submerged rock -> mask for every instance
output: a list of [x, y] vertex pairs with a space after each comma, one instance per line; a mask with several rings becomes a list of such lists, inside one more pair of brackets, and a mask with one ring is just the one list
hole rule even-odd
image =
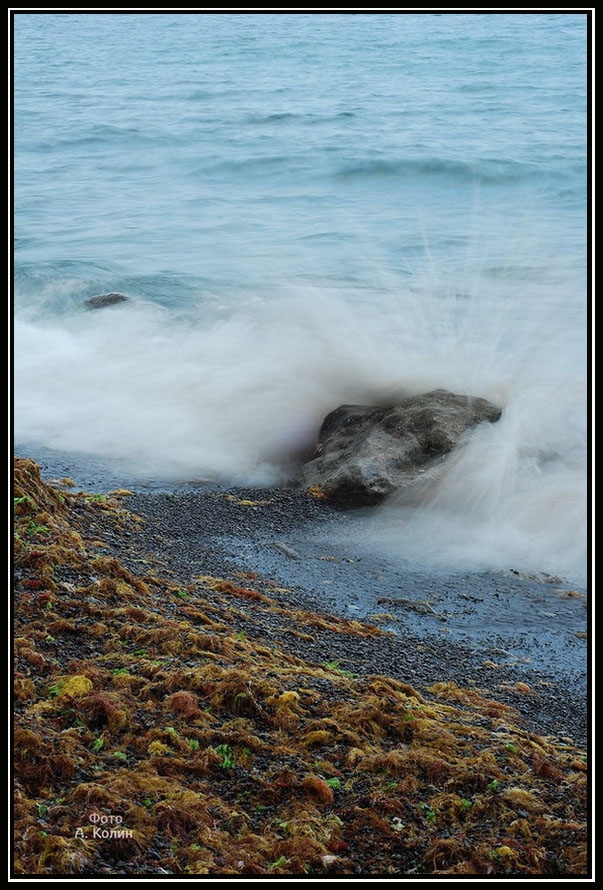
[[392, 407], [342, 405], [329, 414], [322, 423], [314, 458], [301, 468], [296, 480], [305, 487], [317, 487], [331, 500], [358, 506], [378, 503], [395, 490], [409, 486], [437, 470], [444, 459], [461, 441], [468, 430], [482, 422], [495, 422], [500, 418], [502, 410], [485, 399], [456, 394], [443, 390], [434, 391], [409, 398]]
[[122, 294], [114, 292], [95, 296], [86, 300], [84, 304], [88, 309], [99, 309], [111, 305], [128, 301], [128, 297]]

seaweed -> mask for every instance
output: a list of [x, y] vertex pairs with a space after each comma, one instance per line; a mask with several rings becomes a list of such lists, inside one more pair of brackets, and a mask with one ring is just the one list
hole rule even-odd
[[[495, 700], [488, 691], [462, 688], [444, 678], [425, 692], [387, 676], [357, 677], [335, 659], [320, 665], [255, 637], [264, 615], [275, 612], [285, 632], [304, 639], [320, 634], [361, 637], [383, 632], [373, 626], [289, 608], [270, 596], [270, 586], [252, 571], [235, 578], [170, 578], [169, 567], [148, 575], [149, 554], [133, 552], [127, 566], [109, 546], [98, 556], [99, 539], [112, 540], [140, 521], [122, 507], [119, 491], [101, 500], [44, 483], [34, 462], [15, 459], [15, 871], [17, 875], [406, 875], [577, 876], [587, 874], [587, 765], [583, 750], [524, 730], [518, 711]], [[513, 690], [520, 696], [532, 695], [530, 687]], [[147, 566], [140, 575], [131, 567], [135, 563]]]

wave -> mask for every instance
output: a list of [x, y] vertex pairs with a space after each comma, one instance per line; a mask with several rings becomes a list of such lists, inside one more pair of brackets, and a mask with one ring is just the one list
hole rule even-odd
[[288, 175], [301, 169], [309, 169], [310, 165], [307, 157], [301, 154], [298, 156], [278, 155], [262, 155], [253, 157], [225, 158], [219, 160], [215, 158], [199, 160], [195, 159], [184, 161], [188, 173], [193, 176], [204, 176], [208, 174], [223, 173], [267, 176], [280, 174], [284, 173]]
[[356, 117], [356, 113], [350, 110], [333, 113], [325, 114], [297, 112], [292, 112], [288, 111], [271, 113], [266, 115], [260, 114], [249, 115], [246, 119], [246, 123], [258, 124], [286, 122], [316, 124], [348, 119]]
[[425, 273], [424, 280], [371, 290], [282, 282], [279, 294], [233, 294], [218, 307], [204, 301], [184, 312], [147, 301], [121, 304], [101, 312], [64, 312], [59, 318], [48, 311], [48, 295], [39, 287], [39, 316], [30, 295], [26, 312], [18, 311], [15, 323], [15, 439], [60, 450], [133, 461], [141, 475], [153, 474], [168, 478], [207, 478], [244, 484], [284, 485], [314, 443], [324, 414], [343, 402], [392, 404], [399, 398], [440, 387], [487, 398], [504, 407], [502, 420], [479, 431], [448, 463], [446, 474], [434, 485], [415, 490], [412, 501], [395, 498], [372, 518], [366, 535], [378, 545], [430, 560], [460, 561], [467, 565], [553, 571], [573, 578], [584, 577], [586, 538], [586, 431], [584, 309], [561, 275], [556, 283], [514, 282], [482, 275], [469, 290]]
[[543, 169], [541, 165], [502, 159], [480, 159], [473, 161], [462, 161], [451, 159], [432, 157], [426, 158], [375, 159], [344, 166], [333, 174], [334, 178], [344, 180], [353, 179], [401, 177], [399, 178], [422, 176], [452, 178], [462, 182], [480, 182], [486, 184], [506, 183], [551, 177], [557, 180], [560, 175], [558, 170], [550, 171]]
[[94, 146], [119, 146], [130, 147], [135, 145], [152, 146], [168, 146], [178, 144], [186, 144], [186, 138], [176, 133], [152, 133], [138, 127], [126, 127], [103, 124], [96, 124], [87, 128], [79, 134], [73, 133], [67, 136], [53, 139], [42, 139], [28, 146], [28, 150], [33, 150], [37, 152], [51, 152], [64, 149]]

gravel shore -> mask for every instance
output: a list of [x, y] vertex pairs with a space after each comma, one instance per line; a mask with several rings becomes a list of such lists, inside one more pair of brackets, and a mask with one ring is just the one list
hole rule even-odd
[[[65, 477], [45, 482], [35, 461], [16, 458], [14, 499], [15, 583], [15, 870], [17, 874], [212, 875], [586, 874], [588, 867], [587, 826], [588, 758], [583, 744], [588, 732], [584, 661], [585, 596], [549, 577], [502, 573], [459, 576], [416, 569], [408, 560], [387, 560], [346, 543], [346, 532], [362, 519], [300, 490], [247, 489], [135, 492], [101, 484], [94, 493]], [[126, 826], [123, 831], [93, 833], [102, 821]], [[553, 628], [548, 645], [544, 618]]]
[[561, 580], [510, 572], [449, 574], [408, 568], [392, 561], [347, 549], [339, 536], [355, 518], [300, 490], [240, 489], [144, 494], [139, 492], [123, 497], [124, 505], [144, 520], [125, 535], [107, 538], [112, 552], [134, 569], [144, 551], [159, 570], [180, 584], [199, 574], [233, 578], [252, 571], [256, 589], [270, 588], [270, 596], [285, 606], [372, 623], [387, 632], [376, 637], [341, 639], [341, 635], [312, 631], [310, 640], [289, 634], [278, 616], [258, 610], [253, 603], [244, 604], [245, 620], [240, 619], [240, 630], [317, 663], [337, 660], [343, 669], [360, 676], [379, 672], [411, 683], [421, 690], [443, 679], [482, 690], [517, 709], [530, 729], [585, 744], [588, 730], [586, 639], [587, 610], [585, 590], [569, 590]]

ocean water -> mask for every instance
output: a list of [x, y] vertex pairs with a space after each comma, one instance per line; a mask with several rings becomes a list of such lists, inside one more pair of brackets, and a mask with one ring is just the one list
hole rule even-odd
[[[15, 226], [14, 347], [15, 446], [24, 454], [40, 448], [128, 465], [140, 478], [197, 479], [264, 485], [284, 484], [314, 440], [324, 414], [342, 402], [392, 403], [397, 397], [440, 387], [490, 398], [504, 408], [500, 423], [482, 428], [453, 456], [437, 484], [392, 501], [366, 518], [362, 539], [429, 564], [555, 571], [579, 584], [586, 572], [587, 178], [586, 16], [582, 14], [15, 14], [14, 222]], [[84, 299], [110, 291], [125, 293], [132, 301], [97, 311], [83, 309]]]

